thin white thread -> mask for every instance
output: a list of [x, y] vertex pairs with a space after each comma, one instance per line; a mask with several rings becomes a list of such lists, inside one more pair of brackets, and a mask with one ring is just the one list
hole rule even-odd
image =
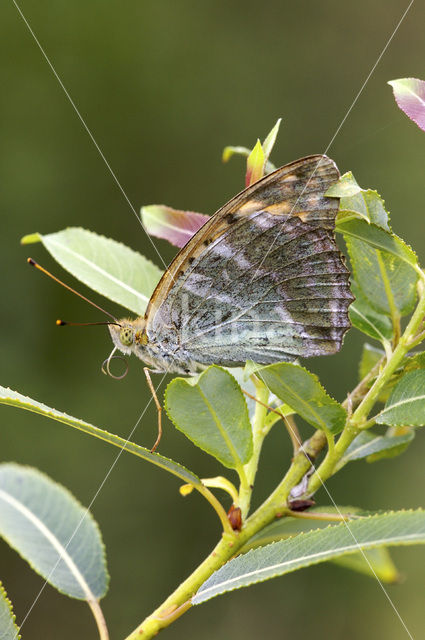
[[[414, 0], [411, 0], [381, 52], [368, 74], [361, 87], [337, 128], [330, 141], [326, 147], [322, 155], [326, 155], [348, 117], [358, 100], [365, 87], [394, 37], [408, 12], [413, 4]], [[288, 215], [291, 215], [299, 201], [319, 167], [322, 159], [320, 159], [304, 186]], [[255, 272], [252, 281], [254, 280], [259, 270], [280, 236], [279, 232], [274, 239]]]
[[51, 70], [62, 89], [75, 112], [98, 152], [109, 171], [115, 182], [149, 240], [164, 267], [168, 268], [151, 237], [147, 232], [140, 218], [115, 173], [110, 165], [91, 131], [71, 97], [54, 67], [24, 15], [22, 11], [15, 0], [12, 1], [29, 31], [46, 61]]
[[[86, 517], [99, 494], [130, 440], [139, 424], [153, 400], [153, 395], [152, 395], [130, 432], [124, 444], [121, 448], [91, 500], [79, 522], [64, 548], [66, 551]], [[51, 570], [22, 621], [19, 627], [19, 633], [46, 586], [50, 577], [53, 573], [61, 560], [61, 556]], [[168, 372], [165, 372], [155, 389], [155, 394], [162, 384]], [[19, 637], [16, 633], [15, 638]]]
[[[349, 526], [348, 521], [345, 519], [346, 515], [341, 512], [339, 508], [317, 470], [313, 462], [308, 454], [305, 450], [302, 443], [299, 443], [299, 448], [307, 458], [329, 498], [356, 545], [357, 549], [361, 553], [371, 572], [381, 588], [383, 592], [398, 618], [410, 639], [414, 640], [414, 639], [402, 617], [375, 571], [364, 551], [361, 547]], [[286, 426], [289, 427], [296, 441], [298, 441], [298, 435], [291, 426], [290, 423], [285, 421]], [[272, 393], [263, 379], [261, 378], [263, 382], [266, 386], [270, 393]]]
[[335, 139], [358, 100], [365, 87], [376, 68], [394, 37], [399, 28], [414, 2], [414, 0], [411, 0], [409, 4], [404, 12], [387, 42], [382, 50], [375, 63], [372, 67], [363, 84], [358, 92], [355, 97], [352, 103], [335, 132], [324, 152], [325, 155], [333, 143]]
[[[27, 21], [16, 1], [12, 1], [27, 27], [75, 111], [122, 193], [143, 229], [143, 225], [138, 215], [97, 143], [62, 82]], [[324, 154], [328, 151], [359, 98], [365, 87], [407, 14], [415, 0], [411, 0], [383, 49], [377, 59], [353, 101], [326, 148]], [[388, 600], [410, 638], [414, 640], [398, 611], [350, 529], [347, 522], [343, 520], [350, 534]], [[99, 487], [80, 523], [69, 540], [69, 544], [106, 481], [124, 449], [125, 444], [117, 456]], [[318, 473], [318, 478], [339, 514], [343, 519], [343, 516], [324, 483]], [[153, 399], [151, 398], [132, 430], [127, 440], [130, 438]], [[293, 207], [294, 209], [320, 164], [320, 160]], [[26, 620], [47, 582], [46, 581], [24, 619]], [[166, 266], [148, 233], [147, 235], [162, 263]], [[157, 390], [164, 380], [165, 373], [156, 389]], [[275, 243], [273, 242], [265, 258]], [[315, 468], [309, 457], [310, 464]]]
[[[378, 583], [392, 608], [410, 639], [414, 640], [407, 626], [398, 610], [378, 576], [362, 548], [359, 544], [355, 536], [349, 526], [347, 521], [343, 518], [343, 522], [348, 530], [356, 545], [367, 564], [374, 577]], [[315, 470], [320, 482], [327, 494], [340, 517], [344, 518], [344, 517], [321, 477], [315, 468]], [[303, 452], [307, 456], [303, 448]]]

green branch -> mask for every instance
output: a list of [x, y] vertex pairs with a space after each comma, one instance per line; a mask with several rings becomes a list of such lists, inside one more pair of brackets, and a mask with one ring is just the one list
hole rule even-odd
[[277, 488], [253, 515], [247, 519], [240, 532], [224, 533], [221, 539], [211, 553], [187, 579], [147, 618], [128, 636], [126, 640], [147, 640], [153, 637], [162, 629], [168, 626], [181, 615], [190, 608], [190, 599], [208, 577], [236, 554], [252, 536], [283, 513], [291, 489], [298, 484], [311, 467], [311, 463], [326, 443], [326, 438], [323, 432], [318, 430], [303, 446], [295, 457], [287, 473]]
[[369, 413], [378, 399], [381, 392], [394, 373], [400, 366], [403, 360], [412, 347], [418, 345], [421, 339], [425, 338], [425, 333], [418, 335], [425, 315], [425, 294], [423, 290], [418, 304], [405, 330], [392, 354], [387, 360], [385, 365], [377, 376], [375, 381], [347, 422], [345, 427], [333, 451], [329, 451], [322, 463], [310, 478], [307, 493], [311, 494], [318, 490], [323, 483], [332, 475], [338, 462], [350, 444], [361, 431], [371, 427], [374, 423], [374, 419], [368, 420]]

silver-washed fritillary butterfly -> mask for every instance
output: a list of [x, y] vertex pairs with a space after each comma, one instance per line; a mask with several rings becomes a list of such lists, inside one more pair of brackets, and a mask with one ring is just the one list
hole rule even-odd
[[285, 165], [241, 192], [215, 213], [181, 250], [168, 267], [152, 295], [145, 316], [134, 320], [123, 320], [109, 328], [115, 346], [126, 354], [134, 354], [157, 372], [193, 373], [208, 365], [242, 366], [249, 359], [261, 364], [335, 353], [340, 349], [344, 334], [350, 326], [348, 308], [353, 299], [349, 286], [349, 273], [334, 238], [335, 221], [339, 200], [323, 195], [340, 176], [335, 163], [325, 155], [312, 155]]

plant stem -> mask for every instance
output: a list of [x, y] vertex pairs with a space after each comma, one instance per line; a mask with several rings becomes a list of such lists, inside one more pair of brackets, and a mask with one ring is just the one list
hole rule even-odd
[[310, 478], [307, 493], [309, 495], [315, 492], [333, 473], [339, 460], [345, 451], [360, 431], [368, 428], [374, 424], [374, 420], [367, 419], [382, 390], [411, 348], [413, 344], [417, 344], [417, 333], [425, 315], [425, 291], [423, 291], [416, 308], [405, 330], [392, 354], [357, 408], [349, 419], [333, 451], [329, 450], [323, 462]]
[[127, 640], [140, 640], [143, 636], [143, 640], [146, 640], [153, 637], [163, 628], [169, 626], [175, 619], [174, 613], [181, 610], [181, 614], [188, 609], [190, 605], [186, 605], [199, 587], [206, 579], [228, 559], [235, 553], [234, 549], [237, 538], [237, 533], [233, 532], [223, 534], [221, 539], [211, 553], [183, 583], [140, 625], [127, 637]]
[[201, 487], [196, 487], [199, 492], [204, 496], [214, 509], [219, 517], [222, 523], [223, 527], [223, 531], [228, 533], [232, 533], [233, 531], [225, 510], [220, 502], [214, 495], [206, 486], [202, 485]]
[[400, 336], [400, 315], [398, 311], [397, 306], [394, 299], [394, 295], [391, 286], [381, 253], [380, 251], [376, 251], [376, 255], [381, 275], [389, 306], [390, 313], [393, 327], [394, 336], [393, 340], [393, 344], [395, 347], [398, 343]]
[[235, 485], [223, 476], [218, 476], [211, 478], [202, 478], [203, 485], [209, 488], [218, 488], [223, 490], [227, 492], [231, 497], [234, 504], [237, 504], [239, 499], [239, 495]]
[[298, 484], [311, 467], [311, 462], [326, 444], [326, 437], [322, 431], [317, 431], [303, 446], [295, 457], [287, 473], [279, 485], [269, 497], [245, 523], [240, 532], [223, 533], [222, 538], [211, 553], [187, 579], [143, 622], [128, 636], [126, 640], [148, 640], [170, 624], [181, 615], [190, 608], [190, 599], [197, 590], [210, 575], [236, 554], [247, 541], [258, 531], [282, 514], [282, 510], [286, 507], [286, 502], [292, 488]]
[[351, 424], [359, 426], [361, 428], [369, 413], [383, 388], [387, 383], [396, 369], [399, 367], [403, 359], [411, 348], [411, 341], [415, 338], [419, 328], [425, 315], [425, 291], [419, 300], [418, 304], [401, 338], [390, 359], [389, 359], [367, 394], [356, 410], [351, 418]]
[[295, 518], [309, 520], [324, 521], [335, 522], [348, 521], [352, 516], [349, 514], [327, 513], [325, 512], [312, 512], [308, 511], [302, 512], [293, 511], [290, 509], [285, 510], [285, 515]]
[[256, 393], [255, 397], [256, 403], [255, 412], [253, 420], [253, 454], [251, 458], [244, 468], [247, 481], [246, 485], [241, 484], [239, 496], [239, 506], [241, 509], [242, 520], [244, 520], [249, 512], [253, 487], [258, 466], [259, 459], [264, 438], [266, 434], [264, 427], [264, 423], [267, 413], [267, 404], [269, 396], [268, 390], [261, 381], [255, 379]]
[[92, 599], [94, 600], [87, 600], [89, 606], [95, 619], [97, 626], [99, 634], [99, 640], [109, 640], [109, 635], [108, 630], [104, 616], [98, 600]]
[[360, 432], [360, 429], [355, 427], [348, 421], [332, 452], [328, 451], [321, 465], [315, 470], [310, 479], [306, 493], [306, 495], [311, 495], [315, 493], [333, 473], [338, 462], [350, 444]]
[[[213, 551], [189, 577], [138, 627], [128, 636], [127, 640], [138, 640], [143, 636], [144, 640], [151, 638], [190, 608], [190, 599], [200, 586], [215, 571], [236, 554], [252, 536], [276, 518], [287, 512], [287, 503], [291, 490], [300, 483], [312, 466], [313, 461], [326, 444], [328, 435], [319, 429], [300, 449], [294, 457], [291, 465], [282, 481], [256, 512], [246, 519], [240, 532], [226, 530]], [[332, 475], [338, 462], [349, 445], [365, 426], [369, 426], [373, 421], [367, 418], [380, 393], [411, 347], [425, 314], [425, 292], [424, 290], [403, 335], [373, 384], [347, 422], [336, 444], [330, 448], [323, 462], [310, 478], [307, 491], [310, 495], [319, 488], [322, 483]], [[264, 422], [267, 409], [262, 405], [267, 403], [267, 391], [263, 385], [257, 385], [257, 397], [263, 404], [257, 403], [254, 419], [254, 453], [250, 462], [244, 468], [247, 483], [242, 483], [240, 494], [240, 505], [246, 515], [249, 509], [252, 485], [256, 474], [260, 452], [265, 433]], [[362, 396], [365, 390], [363, 385], [359, 390]]]
[[296, 424], [293, 415], [283, 416], [282, 417], [293, 447], [293, 452], [295, 456], [302, 443], [300, 435]]

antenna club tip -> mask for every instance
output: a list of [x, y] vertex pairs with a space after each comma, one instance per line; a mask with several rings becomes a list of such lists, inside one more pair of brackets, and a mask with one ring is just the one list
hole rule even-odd
[[63, 321], [59, 319], [56, 320], [56, 325], [59, 326], [64, 326], [68, 323], [65, 321]]
[[36, 262], [31, 258], [29, 258], [31, 257], [27, 258], [27, 263], [31, 265], [32, 266], [36, 266]]

